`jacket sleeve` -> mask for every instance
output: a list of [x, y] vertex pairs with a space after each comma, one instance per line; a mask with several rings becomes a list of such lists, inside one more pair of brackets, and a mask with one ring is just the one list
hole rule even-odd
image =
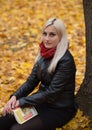
[[13, 95], [16, 96], [17, 100], [18, 99], [22, 97], [25, 97], [26, 96], [33, 91], [36, 86], [38, 85], [39, 81], [37, 77], [37, 64], [35, 64], [33, 68], [31, 73], [24, 84], [14, 93], [13, 92], [12, 97]]
[[65, 88], [65, 87], [71, 79], [72, 78], [75, 76], [75, 70], [73, 61], [69, 59], [68, 59], [64, 61], [62, 60], [60, 60], [58, 64], [52, 80], [51, 83], [48, 88], [44, 91], [39, 91], [36, 93], [30, 96], [24, 97], [19, 100], [20, 106], [26, 106], [30, 105], [34, 106], [38, 104], [40, 104], [46, 101], [47, 102], [54, 102], [57, 97]]

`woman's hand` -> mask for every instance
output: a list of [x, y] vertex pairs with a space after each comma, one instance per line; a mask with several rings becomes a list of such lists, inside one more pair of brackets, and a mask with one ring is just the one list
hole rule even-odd
[[14, 108], [20, 107], [19, 106], [19, 100], [17, 100]]
[[5, 115], [7, 114], [5, 113], [11, 113], [12, 112], [12, 108], [13, 110], [14, 108], [19, 106], [19, 101], [17, 101], [15, 96], [12, 96], [11, 98], [6, 104], [3, 110], [2, 114]]

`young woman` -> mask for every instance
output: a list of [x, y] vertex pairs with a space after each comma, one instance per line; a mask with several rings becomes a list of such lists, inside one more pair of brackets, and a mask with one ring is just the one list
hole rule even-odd
[[[31, 73], [25, 83], [14, 93], [12, 95], [10, 99], [6, 104], [3, 110], [3, 115], [0, 119], [0, 129], [3, 130], [55, 130], [55, 128], [60, 127], [64, 125], [73, 118], [76, 112], [75, 102], [74, 98], [75, 84], [75, 75], [76, 69], [73, 57], [69, 51], [68, 46], [68, 41], [65, 27], [63, 23], [60, 19], [58, 19], [50, 18], [45, 24], [43, 28], [41, 39], [41, 42], [39, 46], [39, 52], [37, 56], [36, 60]], [[38, 113], [38, 115], [33, 118], [29, 120], [25, 123], [21, 125], [16, 122], [14, 117], [11, 113], [13, 108], [19, 107], [18, 106], [22, 107], [33, 106], [35, 107]], [[35, 93], [31, 95], [29, 95], [34, 89], [39, 83], [39, 90]]]

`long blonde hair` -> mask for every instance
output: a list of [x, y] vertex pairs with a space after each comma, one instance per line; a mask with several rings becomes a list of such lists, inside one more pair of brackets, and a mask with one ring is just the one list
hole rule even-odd
[[[60, 39], [60, 41], [57, 46], [56, 51], [52, 60], [49, 67], [48, 66], [48, 71], [49, 73], [54, 72], [58, 62], [59, 61], [62, 56], [63, 58], [63, 56], [68, 48], [68, 41], [66, 33], [66, 31], [65, 27], [63, 23], [60, 19], [58, 19], [52, 18], [48, 20], [43, 27], [43, 30], [47, 28], [48, 26], [53, 25], [56, 29], [58, 33], [58, 35]], [[36, 63], [41, 57], [40, 52], [39, 50], [37, 57], [36, 58]]]

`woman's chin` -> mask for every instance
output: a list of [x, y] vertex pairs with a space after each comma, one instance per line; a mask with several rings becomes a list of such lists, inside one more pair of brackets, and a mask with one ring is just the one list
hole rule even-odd
[[44, 44], [45, 47], [49, 49], [53, 47], [47, 44]]

